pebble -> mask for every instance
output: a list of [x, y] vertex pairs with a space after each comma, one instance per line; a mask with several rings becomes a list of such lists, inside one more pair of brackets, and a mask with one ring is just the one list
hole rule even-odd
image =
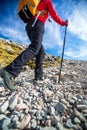
[[35, 129], [37, 126], [37, 121], [34, 119], [32, 119], [31, 122], [31, 128]]
[[63, 113], [65, 108], [63, 104], [59, 102], [58, 102], [55, 107], [55, 110], [61, 113]]
[[74, 120], [74, 121], [76, 124], [80, 124], [82, 122], [78, 119], [80, 118], [75, 117]]
[[82, 106], [80, 103], [78, 106], [77, 104], [77, 109], [82, 110], [83, 110], [87, 109], [87, 106], [82, 104]]
[[66, 126], [68, 128], [72, 128], [72, 124], [73, 126], [71, 119], [67, 119]]
[[56, 128], [52, 127], [45, 127], [40, 130], [58, 130]]
[[31, 117], [29, 114], [27, 116], [26, 114], [20, 123], [19, 126], [20, 129], [24, 129], [28, 124], [30, 121]]
[[18, 95], [12, 95], [9, 99], [9, 108], [10, 110], [14, 110], [15, 106], [16, 108], [17, 102]]

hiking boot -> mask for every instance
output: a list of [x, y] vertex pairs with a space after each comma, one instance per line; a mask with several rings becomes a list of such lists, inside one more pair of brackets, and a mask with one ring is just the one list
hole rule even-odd
[[43, 74], [43, 73], [39, 74], [35, 74], [35, 79], [33, 79], [37, 81], [38, 80], [43, 80], [44, 79]]
[[3, 79], [5, 84], [9, 90], [13, 92], [14, 90], [15, 92], [14, 81], [14, 77], [4, 69], [0, 69], [0, 75]]

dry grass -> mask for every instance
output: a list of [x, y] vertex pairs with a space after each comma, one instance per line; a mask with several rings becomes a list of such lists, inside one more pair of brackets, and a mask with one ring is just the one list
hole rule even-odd
[[[0, 66], [4, 67], [5, 66], [6, 66], [12, 62], [25, 48], [20, 46], [21, 45], [19, 45], [15, 43], [15, 44], [11, 42], [10, 44], [4, 40], [0, 39]], [[60, 58], [56, 58], [55, 62], [52, 60], [44, 60], [43, 65], [43, 67], [49, 67], [54, 66], [55, 67], [59, 65], [61, 59]], [[35, 66], [35, 60], [33, 59], [34, 60], [30, 60], [29, 63], [28, 61], [26, 65], [30, 66], [32, 68], [36, 67]]]

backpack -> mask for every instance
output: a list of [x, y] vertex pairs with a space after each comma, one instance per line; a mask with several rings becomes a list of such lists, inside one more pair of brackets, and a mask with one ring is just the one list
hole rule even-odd
[[32, 19], [31, 18], [38, 14], [38, 9], [37, 8], [41, 0], [19, 0], [18, 7], [18, 14], [20, 18], [25, 22], [23, 23], [27, 23], [28, 19]]

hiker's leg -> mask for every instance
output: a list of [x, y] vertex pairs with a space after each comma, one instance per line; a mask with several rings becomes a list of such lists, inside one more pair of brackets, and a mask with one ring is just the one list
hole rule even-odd
[[42, 62], [43, 62], [45, 54], [43, 45], [42, 45], [38, 54], [36, 57], [36, 62], [35, 75], [36, 76], [40, 74], [43, 74]]
[[34, 27], [32, 27], [32, 24], [34, 20], [32, 20], [27, 24], [26, 29], [27, 34], [31, 41], [31, 43], [28, 48], [23, 51], [11, 64], [6, 67], [5, 66], [6, 71], [7, 71], [13, 75], [15, 77], [17, 77], [21, 70], [22, 66], [26, 64], [26, 62], [27, 62], [35, 56], [37, 55], [41, 47], [42, 40], [44, 31], [44, 24], [40, 21], [38, 19]]

